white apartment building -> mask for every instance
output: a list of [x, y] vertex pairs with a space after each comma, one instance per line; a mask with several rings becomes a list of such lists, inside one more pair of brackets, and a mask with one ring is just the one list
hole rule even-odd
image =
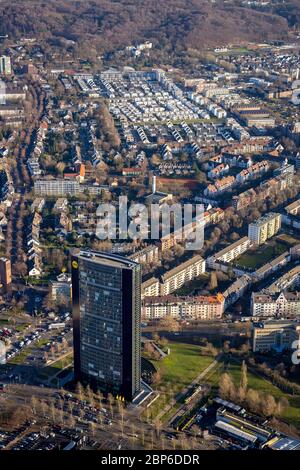
[[142, 317], [147, 320], [151, 320], [160, 319], [169, 316], [173, 318], [177, 318], [189, 320], [210, 320], [219, 319], [222, 317], [224, 310], [224, 304], [225, 300], [223, 295], [220, 293], [214, 296], [200, 296], [188, 298], [189, 297], [177, 297], [170, 295], [158, 297], [149, 297], [145, 298], [142, 307]]
[[159, 251], [158, 247], [154, 245], [151, 245], [136, 252], [129, 256], [129, 258], [136, 262], [141, 263], [147, 263], [158, 262], [159, 260]]
[[281, 316], [293, 316], [300, 315], [300, 292], [281, 292], [278, 296], [274, 295], [256, 293], [252, 293], [251, 304], [251, 312], [252, 316], [264, 317]]
[[161, 278], [160, 295], [167, 295], [173, 292], [181, 287], [186, 283], [196, 278], [201, 274], [205, 273], [205, 261], [200, 255], [196, 255], [196, 256], [165, 273]]
[[54, 301], [59, 300], [65, 298], [68, 302], [71, 298], [71, 281], [60, 282], [58, 281], [53, 281], [51, 284], [51, 292], [52, 298]]
[[165, 296], [173, 292], [181, 287], [186, 283], [194, 279], [205, 272], [205, 268], [206, 264], [204, 259], [201, 256], [197, 255], [196, 256], [165, 273], [160, 279], [153, 277], [142, 283], [142, 298], [150, 296]]
[[285, 211], [289, 214], [297, 216], [298, 215], [300, 215], [300, 198], [297, 200], [285, 207]]
[[145, 297], [151, 296], [156, 297], [160, 295], [160, 284], [159, 279], [153, 277], [143, 282], [141, 288], [142, 295], [142, 299]]
[[281, 214], [271, 212], [271, 213], [265, 215], [259, 219], [249, 224], [248, 229], [248, 236], [252, 243], [259, 245], [265, 243], [267, 239], [272, 237], [280, 230], [281, 226]]
[[235, 259], [248, 250], [251, 246], [251, 242], [249, 238], [245, 236], [232, 244], [221, 250], [212, 256], [207, 259], [209, 267], [213, 268], [216, 262], [224, 262], [228, 263]]

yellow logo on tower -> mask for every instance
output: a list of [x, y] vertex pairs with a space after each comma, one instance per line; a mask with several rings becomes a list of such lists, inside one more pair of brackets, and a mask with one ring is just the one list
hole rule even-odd
[[78, 262], [74, 260], [72, 263], [72, 267], [75, 269], [78, 269]]

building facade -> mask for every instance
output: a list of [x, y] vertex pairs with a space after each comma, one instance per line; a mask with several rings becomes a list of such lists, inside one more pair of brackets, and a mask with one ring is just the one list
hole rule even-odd
[[175, 318], [187, 320], [210, 320], [219, 319], [222, 317], [224, 310], [224, 302], [225, 300], [222, 294], [218, 294], [214, 296], [180, 297], [170, 295], [158, 297], [146, 297], [143, 303], [142, 310], [142, 317], [146, 320], [151, 320], [160, 319], [169, 316]]
[[72, 254], [72, 291], [73, 313], [74, 355], [74, 368], [75, 380], [85, 383], [89, 383], [92, 387], [124, 397], [127, 401], [131, 401], [140, 390], [141, 370], [141, 334], [140, 330], [141, 314], [141, 274], [140, 265], [132, 261], [117, 255], [82, 250], [77, 254]]
[[159, 279], [154, 277], [151, 278], [143, 282], [142, 287], [142, 298], [149, 296], [164, 296], [173, 292], [181, 287], [186, 283], [205, 273], [206, 261], [199, 255], [194, 255], [191, 259], [164, 273]]
[[0, 57], [0, 74], [5, 75], [11, 75], [12, 71], [11, 66], [11, 60], [9, 56], [4, 56], [4, 55]]
[[69, 180], [57, 179], [48, 180], [36, 180], [34, 183], [34, 191], [36, 195], [43, 196], [64, 196], [68, 195], [73, 196], [78, 195], [80, 191], [80, 186], [78, 182]]
[[248, 235], [252, 243], [259, 245], [265, 243], [267, 239], [273, 237], [280, 230], [281, 226], [281, 214], [274, 213], [270, 213], [265, 215], [259, 219], [251, 223], [248, 228]]
[[200, 255], [196, 255], [189, 260], [172, 269], [164, 274], [161, 278], [160, 291], [160, 295], [167, 295], [173, 292], [181, 287], [186, 283], [196, 278], [201, 274], [205, 273], [205, 261]]
[[252, 293], [251, 304], [251, 314], [254, 316], [264, 317], [277, 316], [293, 316], [300, 315], [300, 292], [282, 292], [278, 295], [263, 294], [257, 293]]
[[251, 242], [249, 238], [245, 236], [223, 249], [218, 252], [207, 259], [209, 267], [214, 268], [216, 262], [221, 262], [229, 263], [248, 250], [251, 246]]
[[11, 263], [9, 259], [4, 257], [1, 257], [0, 260], [0, 279], [1, 283], [4, 287], [6, 289], [9, 287], [12, 281], [11, 268]]
[[[267, 352], [274, 350], [279, 352], [288, 349], [299, 349], [300, 343], [300, 323], [282, 320], [275, 321], [267, 321], [253, 324], [252, 335], [252, 344], [253, 352]], [[298, 341], [298, 348], [295, 347], [295, 341]]]

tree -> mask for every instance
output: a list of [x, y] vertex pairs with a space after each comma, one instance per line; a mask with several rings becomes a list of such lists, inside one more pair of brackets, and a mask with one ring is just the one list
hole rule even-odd
[[50, 291], [46, 296], [43, 301], [43, 306], [46, 310], [50, 311], [51, 310], [55, 310], [56, 306], [56, 304], [52, 297], [52, 295]]
[[248, 381], [247, 370], [247, 366], [245, 362], [246, 361], [243, 361], [241, 367], [241, 371], [240, 386], [245, 392], [247, 391]]
[[269, 394], [264, 397], [262, 395], [260, 405], [262, 414], [266, 416], [267, 417], [273, 416], [275, 414], [277, 406], [274, 397], [271, 395]]
[[157, 371], [153, 373], [152, 376], [152, 383], [155, 384], [159, 383], [161, 380], [161, 372], [159, 371]]
[[217, 276], [215, 271], [212, 271], [210, 277], [209, 289], [211, 290], [215, 290], [218, 286], [218, 281]]
[[227, 373], [226, 372], [221, 375], [219, 382], [219, 394], [221, 398], [234, 400], [236, 394], [235, 387], [232, 380], [231, 376]]
[[159, 320], [160, 327], [162, 327], [169, 331], [174, 332], [178, 331], [179, 327], [178, 321], [170, 315], [167, 315], [167, 316]]
[[80, 401], [84, 400], [83, 399], [83, 387], [81, 383], [79, 382], [77, 382], [76, 387], [76, 393], [78, 396]]
[[215, 357], [217, 356], [218, 352], [218, 350], [214, 347], [212, 343], [208, 343], [207, 346], [207, 353], [212, 356]]
[[282, 415], [285, 410], [289, 407], [289, 402], [287, 398], [285, 397], [281, 397], [278, 402], [277, 405], [276, 411], [276, 415], [280, 416], [281, 415]]
[[250, 389], [249, 388], [246, 394], [246, 402], [249, 408], [252, 412], [256, 412], [259, 410], [259, 406], [260, 400], [259, 394], [256, 390]]

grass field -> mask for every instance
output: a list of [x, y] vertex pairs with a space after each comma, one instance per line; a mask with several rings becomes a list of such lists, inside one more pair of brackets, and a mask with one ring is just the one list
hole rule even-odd
[[60, 359], [53, 363], [49, 365], [47, 365], [39, 371], [38, 375], [42, 380], [46, 380], [57, 374], [60, 370], [62, 370], [73, 363], [73, 354], [71, 353], [64, 357], [64, 358]]
[[13, 358], [9, 360], [9, 364], [15, 365], [22, 364], [29, 355], [31, 354], [32, 348], [26, 348], [26, 349], [22, 351], [18, 354], [16, 354]]
[[239, 257], [235, 262], [235, 264], [243, 268], [258, 269], [262, 266], [275, 258], [286, 251], [288, 249], [286, 245], [279, 242], [274, 241], [263, 245], [255, 249], [251, 249], [246, 252]]
[[213, 360], [212, 356], [202, 356], [203, 351], [200, 346], [183, 343], [171, 342], [167, 345], [170, 349], [170, 355], [161, 361], [153, 361], [154, 364], [157, 370], [161, 372], [162, 378], [156, 389], [162, 394], [150, 408], [152, 418], [156, 416], [159, 412], [170, 400], [181, 392], [203, 371], [208, 367]]

